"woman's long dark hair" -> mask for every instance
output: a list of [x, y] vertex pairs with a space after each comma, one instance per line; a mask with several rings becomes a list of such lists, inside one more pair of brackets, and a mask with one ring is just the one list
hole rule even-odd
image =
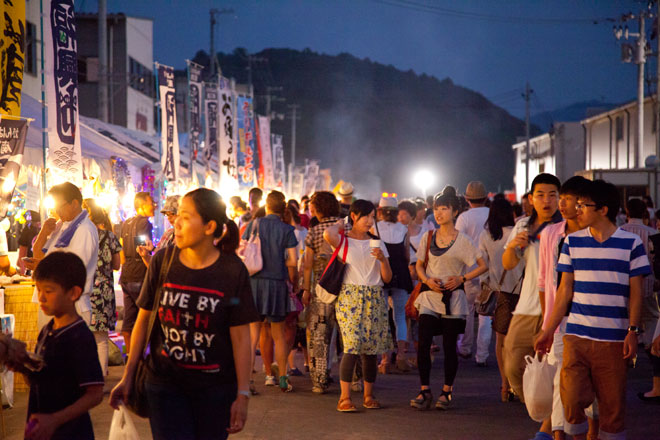
[[205, 188], [199, 188], [187, 193], [184, 197], [188, 197], [193, 201], [196, 210], [201, 217], [204, 224], [214, 220], [217, 225], [213, 236], [220, 239], [216, 246], [224, 253], [233, 254], [239, 246], [239, 230], [235, 223], [228, 218], [226, 211], [226, 206], [219, 195], [215, 191]]
[[485, 227], [495, 242], [501, 239], [503, 235], [503, 228], [506, 227], [515, 225], [513, 207], [506, 199], [500, 198], [495, 198], [491, 204], [488, 217], [486, 222]]

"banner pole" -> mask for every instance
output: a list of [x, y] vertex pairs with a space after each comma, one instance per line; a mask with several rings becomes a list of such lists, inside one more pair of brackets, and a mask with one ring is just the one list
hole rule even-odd
[[40, 53], [41, 51], [41, 59], [40, 63], [41, 71], [41, 89], [42, 111], [42, 156], [43, 160], [42, 179], [42, 187], [40, 193], [41, 203], [39, 204], [41, 217], [45, 219], [47, 216], [47, 212], [45, 206], [45, 199], [47, 184], [47, 177], [46, 173], [47, 169], [47, 161], [48, 141], [47, 132], [46, 103], [45, 83], [44, 46], [44, 26], [43, 19], [44, 15], [43, 4], [43, 0], [40, 0], [40, 22], [41, 44]]
[[[189, 124], [192, 124], [192, 108], [193, 104], [190, 87], [190, 82], [191, 78], [190, 73], [190, 65], [191, 61], [187, 59], [186, 61], [187, 67], [188, 100]], [[189, 126], [188, 130], [189, 136], [188, 143], [190, 163], [189, 171], [192, 184], [192, 179], [194, 172], [194, 154], [192, 146], [191, 131]]]

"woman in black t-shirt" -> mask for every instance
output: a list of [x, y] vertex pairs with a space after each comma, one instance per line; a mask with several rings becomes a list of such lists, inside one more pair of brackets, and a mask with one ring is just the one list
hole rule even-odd
[[[238, 242], [237, 226], [227, 217], [225, 205], [214, 191], [201, 188], [188, 193], [181, 201], [175, 227], [176, 247], [160, 250], [152, 259], [137, 303], [140, 309], [131, 340], [132, 348], [122, 381], [112, 390], [110, 403], [114, 408], [131, 393], [137, 364], [145, 344], [147, 329], [160, 278], [160, 271], [169, 265], [164, 256], [174, 252], [170, 268], [164, 278], [156, 322], [150, 343], [149, 370], [145, 384], [153, 439], [221, 439], [242, 429], [246, 419], [249, 393], [250, 349], [249, 323], [258, 320], [247, 270], [235, 253]], [[218, 248], [212, 243], [219, 238]]]

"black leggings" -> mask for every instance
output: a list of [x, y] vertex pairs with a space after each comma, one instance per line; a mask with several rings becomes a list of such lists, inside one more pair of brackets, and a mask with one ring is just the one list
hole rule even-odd
[[443, 344], [445, 385], [452, 386], [458, 370], [457, 341], [458, 335], [464, 332], [465, 326], [465, 320], [459, 319], [440, 318], [427, 314], [421, 314], [418, 319], [419, 327], [418, 366], [421, 386], [430, 386], [431, 356], [431, 347], [434, 336], [442, 334]]
[[344, 353], [340, 363], [340, 380], [344, 382], [352, 382], [353, 378], [353, 374], [357, 362], [361, 358], [362, 368], [362, 376], [367, 383], [375, 383], [377, 372], [377, 355], [366, 355], [364, 354], [360, 355]]

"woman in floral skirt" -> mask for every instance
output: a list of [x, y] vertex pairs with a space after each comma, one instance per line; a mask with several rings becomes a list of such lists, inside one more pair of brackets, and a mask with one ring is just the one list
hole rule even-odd
[[[379, 409], [380, 405], [373, 395], [373, 387], [377, 373], [377, 355], [393, 348], [388, 319], [388, 307], [383, 291], [383, 283], [391, 280], [392, 274], [385, 245], [369, 233], [375, 222], [375, 206], [371, 202], [364, 200], [356, 200], [351, 206], [349, 215], [352, 228], [346, 235], [346, 239], [340, 251], [342, 256], [344, 245], [348, 245], [346, 260], [347, 265], [341, 290], [338, 296], [336, 308], [336, 315], [344, 345], [344, 352], [340, 365], [340, 374], [341, 396], [336, 409], [341, 412], [353, 412], [357, 410], [350, 397], [350, 387], [356, 362], [361, 358], [364, 383], [364, 399], [363, 406], [368, 409]], [[343, 220], [324, 231], [324, 239], [335, 248], [340, 245], [344, 229]]]

